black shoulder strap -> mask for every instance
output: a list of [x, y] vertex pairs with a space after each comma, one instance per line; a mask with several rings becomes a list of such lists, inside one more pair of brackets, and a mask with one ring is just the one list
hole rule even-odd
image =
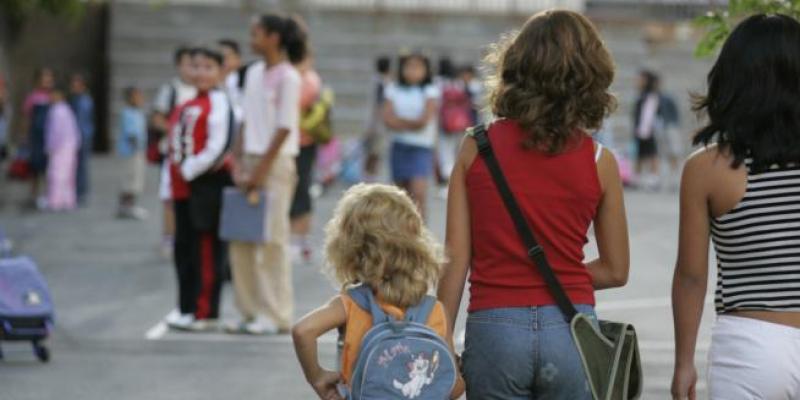
[[537, 242], [505, 178], [493, 151], [486, 128], [483, 124], [473, 128], [472, 136], [476, 140], [479, 151], [489, 170], [506, 207], [514, 223], [516, 229], [528, 251], [528, 255], [540, 272], [557, 304], [569, 321], [578, 313], [549, 264], [541, 246]]
[[226, 143], [225, 148], [225, 152], [228, 152], [232, 147], [232, 145], [237, 134], [236, 129], [237, 126], [236, 121], [236, 114], [234, 110], [234, 104], [227, 90], [222, 91], [227, 101], [228, 107], [228, 134]]
[[174, 84], [170, 82], [169, 87], [169, 114], [171, 114], [178, 105], [177, 102], [177, 90]]
[[247, 72], [252, 63], [247, 63], [239, 68], [237, 71], [237, 75], [238, 79], [237, 83], [237, 87], [240, 91], [244, 88]]

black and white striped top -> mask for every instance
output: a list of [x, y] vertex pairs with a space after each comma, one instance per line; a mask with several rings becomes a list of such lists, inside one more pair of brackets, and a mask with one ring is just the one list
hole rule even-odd
[[[712, 219], [711, 231], [718, 262], [716, 297], [716, 311], [722, 313], [737, 310], [767, 310], [800, 311], [800, 165], [786, 168], [772, 169], [760, 173], [748, 172], [747, 188], [744, 197], [736, 207], [725, 215]], [[748, 159], [745, 163], [749, 172], [751, 163]]]

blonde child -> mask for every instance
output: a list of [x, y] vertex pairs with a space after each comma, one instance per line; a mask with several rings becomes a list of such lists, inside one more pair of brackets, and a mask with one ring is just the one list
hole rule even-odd
[[[407, 308], [420, 304], [438, 277], [443, 258], [439, 246], [425, 227], [420, 214], [411, 199], [400, 189], [392, 186], [359, 184], [348, 190], [338, 204], [333, 219], [327, 224], [325, 250], [331, 274], [343, 289], [341, 294], [334, 297], [325, 305], [305, 316], [294, 327], [292, 332], [297, 355], [307, 379], [321, 399], [342, 399], [336, 385], [342, 384], [349, 388], [363, 338], [372, 325], [372, 317], [369, 311], [361, 309], [345, 290], [358, 284], [370, 288], [384, 313], [402, 320]], [[319, 365], [316, 338], [333, 329], [343, 330], [344, 344], [341, 356], [339, 372], [324, 369]], [[449, 343], [452, 352], [452, 337], [442, 305], [437, 302], [425, 324]], [[458, 398], [463, 391], [463, 382], [459, 376], [450, 398]]]

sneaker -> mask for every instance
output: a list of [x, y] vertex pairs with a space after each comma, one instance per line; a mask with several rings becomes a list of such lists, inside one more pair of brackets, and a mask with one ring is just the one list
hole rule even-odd
[[253, 335], [273, 335], [279, 333], [279, 329], [274, 322], [267, 318], [256, 318], [255, 320], [250, 322], [246, 324], [245, 328], [247, 333]]
[[310, 195], [315, 199], [320, 198], [324, 193], [324, 186], [318, 183], [313, 183], [309, 190]]
[[225, 328], [226, 332], [234, 334], [263, 335], [274, 335], [279, 333], [280, 331], [276, 325], [270, 320], [266, 318], [259, 318], [261, 317], [248, 321], [244, 320], [237, 323], [227, 325]]
[[246, 332], [245, 328], [247, 324], [247, 320], [241, 320], [239, 321], [229, 321], [224, 324], [223, 329], [226, 333], [233, 334], [245, 334]]
[[219, 326], [219, 321], [216, 319], [194, 319], [193, 317], [193, 321], [186, 329], [187, 331], [198, 332], [209, 332], [216, 331]]
[[121, 219], [144, 220], [148, 219], [148, 212], [144, 209], [135, 205], [130, 207], [121, 207], [117, 213], [117, 217]]
[[178, 309], [174, 309], [168, 313], [164, 318], [164, 322], [169, 325], [175, 323], [180, 319], [182, 315], [179, 311]]
[[193, 314], [183, 314], [176, 320], [171, 323], [168, 322], [167, 325], [171, 328], [178, 330], [190, 330], [191, 326], [196, 322], [195, 318]]
[[142, 221], [147, 219], [149, 215], [148, 211], [141, 207], [135, 206], [129, 209], [129, 213], [131, 218], [137, 220]]

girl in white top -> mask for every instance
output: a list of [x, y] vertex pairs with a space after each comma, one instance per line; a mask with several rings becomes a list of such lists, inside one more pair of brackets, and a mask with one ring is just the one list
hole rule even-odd
[[230, 331], [238, 333], [263, 334], [288, 331], [293, 320], [293, 293], [289, 252], [290, 206], [297, 179], [295, 160], [299, 150], [300, 97], [301, 77], [293, 65], [303, 60], [308, 54], [307, 32], [304, 25], [298, 18], [266, 13], [251, 24], [251, 48], [263, 59], [250, 65], [246, 71], [241, 101], [244, 114], [242, 132], [234, 147], [234, 181], [241, 190], [248, 193], [269, 190], [269, 200], [264, 224], [269, 240], [265, 243], [230, 241], [229, 248], [237, 306], [242, 317], [239, 322], [228, 327]]
[[421, 213], [425, 214], [425, 198], [429, 179], [433, 171], [433, 150], [436, 144], [437, 130], [437, 114], [439, 91], [432, 83], [430, 60], [422, 54], [415, 53], [400, 58], [398, 68], [399, 73], [397, 83], [386, 88], [383, 116], [385, 125], [392, 136], [392, 145], [390, 158], [392, 178], [396, 184], [408, 192], [419, 208]]

